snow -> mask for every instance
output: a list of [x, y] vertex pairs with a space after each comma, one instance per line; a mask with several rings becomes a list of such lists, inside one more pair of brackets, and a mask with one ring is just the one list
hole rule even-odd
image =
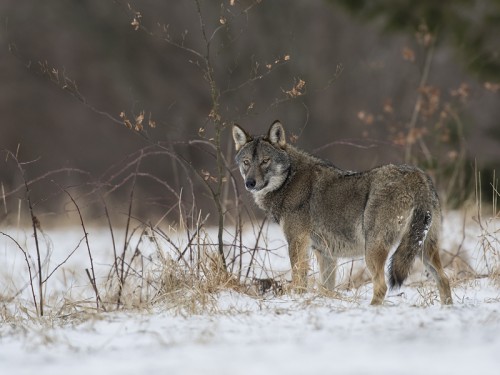
[[[49, 317], [28, 317], [19, 306], [9, 303], [3, 296], [26, 285], [26, 271], [21, 252], [5, 236], [0, 236], [0, 291], [0, 309], [8, 311], [0, 315], [0, 374], [219, 374], [472, 374], [498, 374], [500, 366], [500, 291], [498, 278], [485, 276], [484, 252], [479, 246], [479, 231], [470, 223], [463, 229], [461, 216], [447, 216], [444, 227], [443, 247], [450, 251], [460, 249], [481, 277], [452, 279], [454, 305], [443, 307], [438, 303], [435, 284], [417, 267], [416, 275], [400, 291], [390, 292], [383, 307], [369, 307], [372, 288], [371, 282], [354, 289], [341, 288], [338, 295], [326, 295], [314, 290], [304, 294], [289, 293], [282, 295], [268, 293], [263, 296], [250, 295], [227, 288], [212, 294], [205, 308], [194, 313], [182, 308], [174, 308], [166, 301], [141, 309], [91, 314], [85, 311], [64, 315], [47, 307]], [[47, 295], [64, 293], [67, 298], [93, 297], [88, 290], [88, 280], [69, 271], [90, 267], [83, 244], [48, 282]], [[83, 235], [76, 229], [49, 233], [51, 257], [44, 267], [50, 271], [74, 248]], [[89, 229], [97, 275], [109, 268], [109, 240], [105, 231]], [[263, 268], [276, 261], [281, 274], [287, 263], [281, 255], [275, 259], [268, 252], [255, 261]], [[31, 246], [29, 233], [23, 237], [13, 228], [10, 233], [18, 238], [22, 246]], [[283, 252], [278, 233], [266, 246]], [[29, 287], [21, 293], [26, 307], [30, 302]]]
[[404, 301], [395, 301], [393, 305], [374, 308], [367, 306], [368, 298], [352, 304], [308, 296], [297, 298], [279, 298], [272, 300], [256, 300], [230, 293], [219, 295], [220, 300], [245, 307], [232, 308], [215, 314], [204, 314], [184, 317], [159, 310], [146, 313], [110, 313], [77, 325], [58, 323], [49, 328], [42, 322], [29, 323], [21, 333], [11, 325], [1, 328], [0, 364], [6, 373], [25, 374], [81, 374], [96, 373], [119, 374], [155, 373], [184, 374], [244, 374], [267, 373], [307, 374], [330, 373], [363, 374], [414, 374], [429, 373], [436, 374], [497, 373], [500, 362], [500, 307], [498, 292], [484, 282], [467, 292], [459, 290], [469, 296], [452, 307], [416, 307]]

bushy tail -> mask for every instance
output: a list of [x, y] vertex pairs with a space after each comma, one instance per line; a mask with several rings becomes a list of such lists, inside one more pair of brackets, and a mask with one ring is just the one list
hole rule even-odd
[[389, 267], [389, 284], [391, 289], [400, 287], [409, 274], [415, 259], [418, 254], [422, 251], [426, 237], [432, 222], [432, 215], [429, 210], [425, 210], [418, 208], [414, 208], [411, 220], [407, 227], [399, 245], [391, 259]]

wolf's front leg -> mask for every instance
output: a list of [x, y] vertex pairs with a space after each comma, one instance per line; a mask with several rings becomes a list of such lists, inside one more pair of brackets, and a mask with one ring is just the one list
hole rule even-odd
[[308, 250], [310, 239], [309, 234], [299, 233], [287, 234], [287, 239], [289, 247], [289, 253], [292, 271], [292, 283], [294, 288], [299, 292], [304, 292], [307, 287], [307, 278], [309, 265]]

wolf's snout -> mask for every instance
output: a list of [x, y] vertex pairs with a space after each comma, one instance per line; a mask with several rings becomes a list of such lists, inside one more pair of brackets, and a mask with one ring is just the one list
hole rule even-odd
[[245, 182], [245, 185], [248, 190], [254, 189], [256, 185], [256, 180], [252, 178], [248, 178]]

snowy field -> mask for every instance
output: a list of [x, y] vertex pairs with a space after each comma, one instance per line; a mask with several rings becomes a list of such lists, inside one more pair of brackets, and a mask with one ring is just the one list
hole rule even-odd
[[[0, 234], [0, 374], [250, 374], [500, 374], [500, 282], [494, 271], [498, 265], [498, 242], [492, 237], [487, 251], [480, 244], [484, 234], [474, 222], [468, 220], [465, 226], [460, 214], [445, 217], [443, 249], [456, 254], [467, 264], [446, 269], [452, 281], [454, 306], [442, 308], [437, 300], [435, 283], [429, 281], [417, 262], [415, 273], [401, 290], [389, 293], [384, 306], [370, 307], [371, 283], [363, 283], [357, 288], [340, 287], [337, 295], [326, 296], [311, 287], [311, 291], [300, 295], [292, 293], [255, 295], [232, 288], [222, 288], [207, 295], [203, 307], [192, 311], [184, 307], [174, 309], [167, 299], [135, 309], [95, 313], [89, 308], [68, 309], [67, 305], [81, 306], [92, 302], [92, 291], [83, 269], [90, 267], [85, 244], [77, 246], [82, 238], [81, 228], [45, 233], [43, 243], [50, 256], [43, 260], [47, 275], [75, 249], [75, 253], [57, 269], [45, 285], [47, 298], [46, 317], [35, 317], [23, 254], [11, 239]], [[99, 229], [87, 229], [98, 281], [103, 278], [110, 266], [112, 250], [108, 233]], [[285, 256], [267, 253], [254, 260], [256, 265], [279, 272], [286, 272]], [[11, 229], [1, 229], [33, 253], [31, 233]], [[269, 232], [277, 237], [266, 244], [278, 253], [285, 251], [280, 234], [273, 229]], [[352, 273], [348, 262], [339, 273], [342, 280]], [[141, 251], [151, 259], [155, 250], [148, 256], [147, 244]]]

